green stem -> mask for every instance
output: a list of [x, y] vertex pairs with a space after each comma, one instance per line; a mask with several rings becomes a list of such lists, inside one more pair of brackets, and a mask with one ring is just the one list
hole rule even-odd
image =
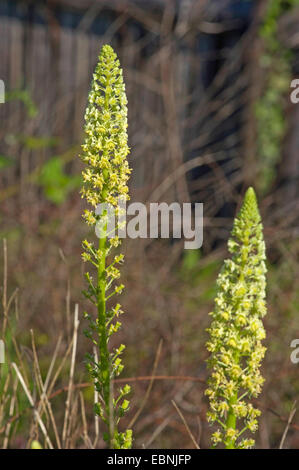
[[[99, 291], [98, 298], [98, 310], [99, 332], [99, 351], [101, 367], [102, 388], [106, 414], [108, 431], [108, 447], [113, 449], [114, 435], [114, 422], [113, 397], [111, 393], [111, 371], [110, 356], [108, 346], [108, 340], [106, 324], [107, 323], [106, 310], [106, 272], [107, 240], [107, 226], [105, 226], [103, 230], [104, 232], [103, 236], [99, 239], [99, 249], [101, 253], [98, 268], [98, 287]], [[107, 111], [109, 108], [109, 96], [106, 92], [104, 109]], [[109, 177], [107, 170], [103, 169], [103, 174], [105, 183]], [[105, 200], [107, 193], [106, 187], [103, 188], [103, 199]], [[103, 214], [105, 217], [105, 210]]]
[[101, 367], [101, 378], [103, 394], [103, 398], [105, 403], [105, 408], [107, 420], [108, 432], [108, 445], [110, 449], [113, 442], [113, 416], [110, 414], [114, 412], [111, 406], [112, 396], [111, 397], [110, 369], [110, 356], [108, 346], [108, 340], [106, 328], [106, 275], [105, 277], [106, 261], [107, 237], [105, 236], [99, 239], [99, 249], [101, 254], [98, 267], [98, 288], [99, 292], [98, 297], [98, 305], [99, 339], [99, 351]]
[[[237, 419], [235, 414], [232, 409], [232, 405], [233, 405], [237, 402], [238, 398], [237, 393], [230, 398], [229, 403], [230, 408], [228, 414], [226, 422], [226, 429], [232, 428], [232, 429], [236, 430], [236, 425]], [[225, 444], [226, 445], [226, 449], [235, 449], [235, 439], [228, 439]]]
[[[226, 429], [230, 428], [236, 430], [236, 426], [237, 420], [235, 413], [233, 412], [232, 405], [236, 404], [238, 401], [238, 394], [236, 393], [231, 396], [231, 397], [229, 401], [229, 410], [226, 422]], [[236, 449], [235, 444], [236, 440], [234, 439], [228, 439], [225, 444], [227, 450], [228, 449]], [[242, 267], [241, 272], [239, 277], [239, 281], [243, 280], [244, 275], [243, 271], [245, 267], [246, 263], [246, 259], [242, 263]], [[239, 363], [239, 355], [235, 353], [235, 358], [237, 363]], [[249, 242], [248, 240], [245, 240], [244, 245], [246, 246]]]

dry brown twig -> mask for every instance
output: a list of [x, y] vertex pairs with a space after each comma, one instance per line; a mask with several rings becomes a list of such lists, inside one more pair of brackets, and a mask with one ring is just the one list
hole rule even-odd
[[80, 401], [81, 409], [82, 420], [83, 426], [83, 439], [85, 443], [86, 447], [91, 449], [94, 448], [94, 447], [88, 434], [88, 429], [86, 415], [85, 409], [84, 398], [82, 392], [79, 392]]
[[78, 303], [75, 307], [74, 320], [73, 346], [72, 352], [71, 365], [69, 379], [68, 391], [67, 395], [64, 422], [63, 426], [62, 439], [63, 446], [65, 446], [67, 438], [69, 437], [70, 427], [69, 417], [70, 415], [70, 409], [73, 389], [74, 373], [77, 347], [78, 331], [79, 326], [78, 313]]
[[142, 412], [150, 395], [155, 378], [155, 375], [158, 365], [162, 349], [163, 340], [161, 339], [158, 346], [154, 363], [152, 375], [152, 380], [150, 380], [149, 384], [144, 397], [140, 406], [136, 413], [133, 417], [129, 424], [129, 428], [133, 427], [138, 418]]
[[[14, 382], [13, 388], [13, 392], [10, 403], [9, 412], [9, 417], [12, 417], [14, 412], [15, 407], [17, 390], [18, 384], [18, 378], [16, 378]], [[9, 441], [9, 436], [11, 428], [11, 421], [8, 421], [6, 427], [5, 431], [5, 435], [3, 443], [3, 449], [7, 449]]]
[[[32, 343], [32, 347], [34, 360], [34, 369], [36, 377], [36, 381], [38, 384], [40, 392], [40, 401], [38, 405], [38, 411], [42, 417], [44, 411], [45, 412], [48, 413], [51, 421], [56, 441], [58, 449], [61, 449], [61, 444], [54, 415], [52, 409], [52, 407], [47, 395], [47, 390], [48, 380], [43, 384], [41, 373], [38, 360], [34, 338], [33, 330], [31, 330]], [[51, 371], [51, 362], [47, 377], [48, 378]]]
[[200, 448], [193, 435], [182, 413], [176, 404], [174, 400], [171, 401], [176, 410], [180, 417], [191, 439], [196, 449], [200, 449]]
[[34, 401], [30, 392], [23, 378], [23, 377], [15, 363], [12, 363], [12, 366], [16, 373], [20, 383], [21, 384], [24, 391], [33, 410], [34, 414], [35, 417], [45, 438], [48, 445], [50, 449], [54, 448], [51, 441], [46, 428], [41, 418], [37, 409], [36, 409]]
[[288, 431], [293, 418], [297, 410], [296, 409], [296, 400], [293, 404], [292, 408], [290, 412], [287, 424], [282, 437], [279, 447], [279, 449], [283, 449], [283, 447]]

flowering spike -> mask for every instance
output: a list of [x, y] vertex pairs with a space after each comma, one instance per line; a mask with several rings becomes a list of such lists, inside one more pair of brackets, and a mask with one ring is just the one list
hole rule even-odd
[[210, 400], [210, 409], [207, 415], [209, 421], [219, 423], [220, 427], [212, 436], [214, 446], [223, 441], [226, 448], [248, 448], [254, 445], [254, 439], [240, 439], [241, 435], [248, 430], [255, 433], [258, 425], [256, 418], [260, 415], [260, 411], [256, 409], [248, 402], [248, 398], [257, 396], [260, 392], [264, 380], [260, 373], [260, 365], [265, 353], [266, 348], [262, 346], [261, 342], [265, 337], [265, 332], [261, 318], [266, 314], [265, 295], [265, 275], [266, 271], [265, 260], [265, 245], [263, 239], [261, 219], [258, 208], [256, 196], [253, 188], [249, 188], [246, 193], [243, 204], [238, 215], [235, 219], [231, 237], [228, 242], [228, 248], [233, 257], [225, 261], [222, 269], [217, 280], [217, 291], [214, 310], [211, 314], [213, 319], [209, 329], [210, 339], [207, 344], [210, 355], [208, 366], [213, 370], [208, 382], [210, 387], [205, 391]]
[[[128, 188], [127, 183], [130, 172], [127, 159], [129, 152], [127, 130], [127, 101], [121, 68], [116, 55], [111, 46], [104, 44], [99, 57], [99, 61], [96, 67], [88, 100], [88, 104], [85, 115], [85, 142], [82, 147], [84, 152], [81, 157], [87, 165], [87, 169], [83, 173], [84, 186], [80, 192], [94, 208], [98, 203], [109, 203], [116, 206], [120, 196], [128, 200]], [[88, 223], [95, 224], [95, 214], [88, 211], [85, 215]]]
[[[108, 44], [102, 47], [94, 74], [85, 115], [85, 140], [81, 157], [87, 168], [83, 172], [83, 187], [81, 191], [82, 195], [92, 207], [92, 210], [86, 210], [84, 216], [87, 224], [95, 226], [97, 222], [101, 223], [101, 229], [98, 249], [91, 243], [85, 240], [83, 244], [84, 252], [82, 256], [84, 261], [89, 262], [96, 268], [97, 276], [94, 282], [88, 273], [87, 277], [88, 289], [84, 294], [97, 308], [97, 320], [93, 320], [91, 315], [85, 315], [89, 322], [89, 329], [86, 334], [98, 348], [99, 363], [89, 355], [88, 367], [94, 380], [95, 386], [99, 394], [101, 401], [95, 405], [95, 412], [100, 416], [107, 427], [107, 432], [104, 437], [110, 448], [131, 448], [132, 434], [131, 429], [124, 432], [118, 432], [118, 423], [120, 418], [129, 408], [129, 401], [120, 402], [113, 397], [112, 380], [121, 373], [123, 366], [119, 357], [124, 348], [122, 344], [118, 350], [109, 350], [108, 343], [111, 336], [117, 332], [122, 324], [114, 319], [122, 312], [119, 304], [114, 308], [107, 310], [106, 306], [108, 299], [122, 291], [124, 285], [112, 286], [113, 282], [120, 277], [120, 273], [116, 265], [123, 261], [123, 255], [115, 256], [113, 262], [108, 262], [108, 253], [121, 242], [118, 238], [109, 238], [107, 231], [107, 209], [98, 215], [96, 211], [97, 204], [109, 204], [116, 207], [120, 199], [124, 201], [129, 198], [127, 182], [130, 174], [127, 158], [129, 152], [127, 130], [127, 101], [121, 68], [115, 52]], [[131, 390], [126, 386], [126, 393], [120, 391], [121, 398]]]

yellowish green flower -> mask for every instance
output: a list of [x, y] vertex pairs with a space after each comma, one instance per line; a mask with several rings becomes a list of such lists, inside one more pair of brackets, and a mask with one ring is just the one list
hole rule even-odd
[[88, 287], [84, 294], [97, 308], [97, 319], [85, 312], [89, 325], [86, 335], [98, 349], [99, 363], [92, 355], [88, 355], [88, 368], [93, 378], [95, 387], [100, 398], [95, 405], [95, 412], [105, 423], [107, 431], [104, 436], [109, 447], [117, 449], [130, 448], [132, 444], [132, 430], [118, 431], [119, 420], [129, 408], [129, 401], [125, 398], [131, 390], [128, 385], [119, 390], [117, 398], [113, 394], [112, 381], [123, 369], [120, 357], [125, 348], [124, 344], [115, 349], [109, 349], [109, 338], [121, 328], [121, 322], [115, 320], [122, 312], [119, 304], [108, 309], [106, 304], [113, 296], [122, 292], [124, 285], [114, 286], [113, 282], [121, 276], [117, 267], [123, 260], [123, 255], [119, 254], [110, 259], [111, 251], [121, 243], [119, 237], [109, 238], [107, 231], [107, 210], [103, 211], [100, 215], [96, 214], [97, 204], [110, 204], [116, 207], [120, 200], [124, 201], [129, 198], [127, 184], [130, 173], [127, 157], [129, 153], [127, 130], [127, 101], [121, 68], [115, 52], [109, 45], [104, 45], [100, 53], [99, 60], [94, 73], [85, 116], [85, 140], [81, 157], [86, 166], [83, 172], [83, 184], [81, 195], [91, 207], [85, 211], [83, 216], [87, 224], [93, 226], [100, 222], [102, 228], [98, 247], [85, 240], [83, 244], [84, 251], [82, 257], [85, 262], [90, 262], [96, 269], [96, 281], [87, 271], [86, 276]]
[[208, 381], [209, 387], [205, 392], [210, 401], [209, 422], [217, 423], [221, 426], [212, 437], [214, 445], [222, 442], [226, 448], [245, 448], [252, 447], [255, 442], [251, 439], [239, 440], [244, 431], [256, 432], [258, 425], [257, 418], [261, 412], [252, 406], [249, 400], [259, 394], [264, 381], [260, 372], [260, 365], [265, 353], [265, 348], [261, 342], [265, 337], [265, 331], [263, 326], [262, 319], [266, 313], [265, 296], [266, 282], [265, 278], [266, 268], [265, 263], [266, 259], [261, 220], [254, 190], [250, 187], [246, 193], [243, 204], [239, 213], [235, 220], [231, 238], [228, 242], [228, 249], [232, 255], [231, 259], [225, 260], [217, 281], [217, 292], [214, 311], [211, 312], [212, 322], [208, 330], [210, 338], [206, 346], [211, 354], [207, 365], [213, 370]]

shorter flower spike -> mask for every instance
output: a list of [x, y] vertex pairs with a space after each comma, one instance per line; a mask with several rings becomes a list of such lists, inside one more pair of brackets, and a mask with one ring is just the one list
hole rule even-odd
[[257, 418], [260, 414], [259, 410], [254, 408], [248, 399], [255, 397], [260, 393], [264, 380], [260, 373], [260, 366], [266, 349], [261, 342], [265, 337], [265, 331], [263, 326], [262, 319], [266, 313], [265, 296], [266, 281], [265, 248], [262, 231], [262, 226], [255, 193], [252, 187], [246, 192], [242, 206], [238, 215], [235, 219], [231, 237], [228, 242], [228, 250], [232, 255], [231, 259], [225, 260], [217, 281], [217, 290], [214, 309], [210, 314], [212, 318], [211, 326], [207, 330], [210, 336], [207, 346], [210, 353], [208, 365], [212, 372], [208, 381], [209, 387], [205, 392], [209, 399], [210, 407], [207, 416], [209, 422], [221, 425], [212, 436], [214, 446], [223, 442], [226, 448], [246, 448], [254, 446], [254, 439], [240, 439], [242, 434], [247, 431], [255, 432], [258, 426]]

